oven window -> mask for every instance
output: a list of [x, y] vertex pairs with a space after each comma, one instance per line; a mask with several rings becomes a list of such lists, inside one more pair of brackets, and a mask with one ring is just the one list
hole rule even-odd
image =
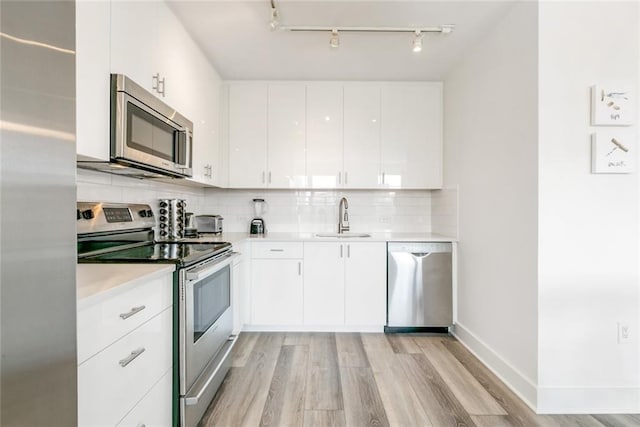
[[128, 103], [127, 110], [128, 119], [127, 136], [127, 146], [135, 149], [169, 161], [174, 163], [174, 147], [176, 143], [176, 135], [180, 134], [171, 126], [155, 117], [132, 103]]
[[224, 268], [210, 276], [194, 284], [194, 334], [193, 339], [194, 343], [198, 341], [217, 320], [230, 306], [230, 266], [225, 266]]

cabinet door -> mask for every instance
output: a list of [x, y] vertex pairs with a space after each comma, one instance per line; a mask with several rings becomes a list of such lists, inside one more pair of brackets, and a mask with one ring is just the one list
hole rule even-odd
[[342, 174], [343, 166], [343, 91], [342, 86], [330, 85], [308, 85], [307, 90], [307, 151], [306, 156], [307, 164], [308, 188], [336, 188], [342, 186], [343, 178]]
[[83, 160], [95, 160], [108, 161], [110, 156], [109, 150], [110, 132], [110, 58], [108, 53], [110, 44], [110, 6], [109, 2], [77, 1], [76, 6], [76, 108], [77, 155]]
[[369, 243], [358, 242], [346, 244], [345, 281], [345, 325], [360, 326], [383, 326], [386, 322], [386, 244], [382, 242]]
[[306, 91], [304, 85], [269, 85], [268, 92], [268, 170], [267, 183], [270, 188], [301, 188], [305, 186], [305, 149], [306, 135], [305, 107]]
[[303, 320], [303, 291], [302, 260], [282, 259], [252, 259], [252, 268], [251, 287], [252, 313], [251, 320], [253, 325], [301, 325]]
[[268, 94], [266, 84], [239, 84], [229, 86], [229, 185], [232, 188], [260, 188], [266, 185], [267, 131], [267, 116]]
[[117, 424], [117, 427], [139, 427], [143, 426], [170, 427], [172, 422], [172, 370], [169, 370], [142, 400], [127, 415], [124, 419]]
[[344, 325], [344, 275], [345, 245], [333, 242], [304, 242], [304, 324], [321, 326], [326, 325]]
[[156, 49], [157, 27], [156, 23], [157, 7], [157, 2], [133, 1], [111, 1], [111, 73], [125, 74], [148, 91], [152, 91], [152, 76], [157, 72], [154, 68], [154, 62]]
[[408, 189], [415, 188], [442, 188], [442, 83], [429, 83], [412, 85], [390, 85], [382, 87], [382, 122], [381, 126], [382, 142], [382, 161], [383, 187]]
[[380, 86], [345, 86], [344, 91], [344, 188], [380, 188], [380, 183], [380, 91]]

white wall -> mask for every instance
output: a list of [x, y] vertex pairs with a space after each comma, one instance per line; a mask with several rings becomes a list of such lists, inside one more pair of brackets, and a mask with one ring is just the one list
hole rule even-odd
[[469, 49], [462, 62], [452, 69], [445, 81], [445, 186], [450, 187], [458, 185], [459, 220], [458, 321], [454, 330], [459, 339], [473, 351], [531, 405], [535, 405], [537, 373], [537, 140], [537, 6], [534, 2], [515, 3], [493, 30]]
[[[640, 412], [640, 352], [638, 348], [638, 210], [639, 187], [637, 173], [622, 175], [590, 174], [590, 134], [602, 128], [589, 126], [589, 86], [619, 82], [632, 84], [638, 97], [638, 2], [602, 2], [544, 2], [540, 5], [539, 48], [540, 131], [539, 146], [539, 327], [538, 411], [543, 412]], [[617, 321], [628, 321], [632, 327], [632, 343], [617, 344]]]

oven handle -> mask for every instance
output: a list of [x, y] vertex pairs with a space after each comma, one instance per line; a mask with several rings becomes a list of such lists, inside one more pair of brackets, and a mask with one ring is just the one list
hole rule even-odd
[[198, 392], [191, 396], [185, 396], [185, 404], [188, 406], [197, 405], [199, 401], [203, 396], [209, 387], [211, 383], [215, 378], [220, 370], [223, 366], [227, 358], [233, 349], [237, 336], [233, 335], [226, 340], [231, 341], [231, 345], [228, 347], [220, 361], [209, 377], [204, 383]]
[[211, 264], [206, 264], [201, 267], [186, 271], [186, 279], [189, 281], [198, 281], [203, 279], [215, 273], [224, 267], [232, 263], [232, 261], [241, 254], [237, 252], [232, 252], [224, 258], [220, 260]]

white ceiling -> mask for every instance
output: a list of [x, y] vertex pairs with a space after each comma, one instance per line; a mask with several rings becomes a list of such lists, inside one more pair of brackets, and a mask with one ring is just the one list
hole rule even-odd
[[233, 80], [442, 80], [452, 65], [471, 48], [478, 39], [500, 20], [514, 2], [508, 1], [383, 1], [337, 0], [329, 1], [275, 0], [282, 25], [346, 26], [424, 27], [454, 24], [456, 29], [449, 35], [425, 34], [423, 51], [417, 54], [411, 51], [412, 34], [406, 33], [397, 34], [345, 33], [340, 35], [340, 47], [334, 50], [329, 47], [329, 33], [310, 33], [271, 31], [268, 25], [270, 18], [270, 0], [243, 1], [239, 0], [169, 0], [170, 6], [223, 78]]

